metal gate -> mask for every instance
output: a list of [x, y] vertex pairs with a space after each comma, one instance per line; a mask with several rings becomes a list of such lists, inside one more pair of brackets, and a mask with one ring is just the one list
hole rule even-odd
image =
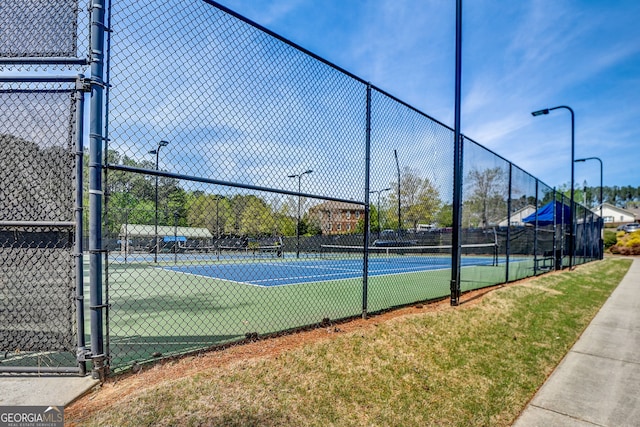
[[3, 0], [0, 12], [0, 372], [85, 373], [85, 361], [89, 356], [85, 346], [82, 238], [83, 174], [83, 121], [85, 81], [81, 73], [85, 72], [89, 63], [89, 10], [78, 0], [37, 1]]
[[78, 85], [75, 77], [63, 81], [44, 77], [23, 81], [1, 78], [0, 102], [0, 372], [76, 372], [85, 373], [82, 241], [82, 117], [83, 105], [82, 84]]

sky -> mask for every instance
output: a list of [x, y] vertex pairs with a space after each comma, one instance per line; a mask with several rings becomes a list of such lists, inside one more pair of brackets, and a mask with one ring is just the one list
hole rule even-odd
[[[552, 110], [549, 115], [533, 117], [531, 111], [567, 105], [575, 112], [575, 158], [598, 157], [604, 162], [604, 186], [640, 186], [640, 102], [640, 27], [636, 22], [640, 12], [638, 0], [587, 0], [575, 1], [553, 0], [516, 1], [475, 0], [463, 2], [462, 57], [462, 133], [522, 168], [553, 188], [569, 184], [571, 175], [571, 116], [567, 109]], [[218, 0], [225, 6], [363, 79], [449, 126], [453, 127], [455, 94], [455, 0]], [[596, 161], [575, 164], [575, 186], [599, 186], [601, 165]]]

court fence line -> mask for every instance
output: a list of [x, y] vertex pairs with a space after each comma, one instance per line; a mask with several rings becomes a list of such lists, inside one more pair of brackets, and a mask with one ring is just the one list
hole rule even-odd
[[[461, 170], [454, 171], [454, 130], [392, 95], [213, 1], [151, 2], [93, 0], [89, 11], [78, 7], [74, 0], [24, 8], [24, 1], [10, 0], [0, 13], [0, 24], [7, 33], [0, 41], [0, 83], [0, 151], [0, 171], [7, 176], [0, 182], [0, 260], [11, 268], [0, 271], [0, 281], [14, 284], [1, 295], [14, 302], [25, 288], [55, 282], [67, 328], [52, 334], [62, 342], [54, 342], [32, 306], [25, 316], [2, 317], [3, 336], [16, 337], [26, 330], [33, 338], [29, 352], [5, 338], [0, 349], [8, 355], [0, 364], [0, 372], [89, 370], [98, 378], [157, 360], [300, 329], [360, 317], [406, 305], [448, 297], [455, 303], [468, 291], [546, 273], [602, 258], [602, 218], [463, 134]], [[18, 28], [15, 23], [41, 21], [11, 16], [58, 16], [50, 32]], [[459, 207], [461, 227], [454, 240], [451, 227], [453, 212]], [[451, 266], [460, 266], [460, 281], [451, 283]], [[42, 176], [42, 170], [64, 171], [61, 175]], [[18, 189], [25, 186], [34, 191], [27, 197]], [[83, 118], [85, 100], [89, 103], [89, 118]], [[386, 265], [376, 265], [377, 258], [388, 257]], [[42, 39], [53, 30], [59, 37]]]

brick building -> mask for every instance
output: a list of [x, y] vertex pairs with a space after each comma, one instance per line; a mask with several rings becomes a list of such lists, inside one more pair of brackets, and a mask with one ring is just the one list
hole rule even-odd
[[364, 218], [365, 211], [364, 206], [352, 203], [330, 201], [326, 201], [315, 206], [309, 209], [309, 215], [312, 221], [316, 221], [320, 225], [323, 234], [327, 235], [336, 234], [349, 234], [355, 232], [359, 221]]

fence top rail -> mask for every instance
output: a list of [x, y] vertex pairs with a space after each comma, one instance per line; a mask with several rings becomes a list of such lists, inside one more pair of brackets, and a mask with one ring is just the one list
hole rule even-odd
[[0, 221], [0, 227], [20, 227], [18, 228], [27, 227], [75, 227], [76, 223], [73, 221]]
[[17, 65], [32, 65], [36, 64], [51, 65], [88, 65], [89, 63], [88, 58], [68, 57], [4, 57], [0, 59], [0, 64]]
[[85, 77], [77, 74], [73, 75], [16, 75], [11, 76], [0, 76], [0, 82], [9, 83], [44, 83], [67, 82], [75, 82]]
[[300, 192], [278, 189], [247, 184], [206, 178], [175, 173], [149, 169], [113, 164], [106, 164], [105, 167], [109, 169], [141, 174], [145, 174], [154, 176], [163, 177], [215, 185], [239, 188], [250, 190], [267, 192], [272, 193], [304, 197], [331, 201], [342, 202], [359, 205], [366, 206], [365, 201], [346, 199]]
[[376, 86], [341, 67], [325, 59], [284, 37], [251, 20], [212, 0], [203, 0], [207, 3], [229, 14], [251, 26], [264, 32], [297, 50], [304, 53], [330, 67], [359, 82], [370, 87], [380, 93], [388, 97], [402, 105], [452, 131], [454, 130], [449, 126], [434, 118]]

